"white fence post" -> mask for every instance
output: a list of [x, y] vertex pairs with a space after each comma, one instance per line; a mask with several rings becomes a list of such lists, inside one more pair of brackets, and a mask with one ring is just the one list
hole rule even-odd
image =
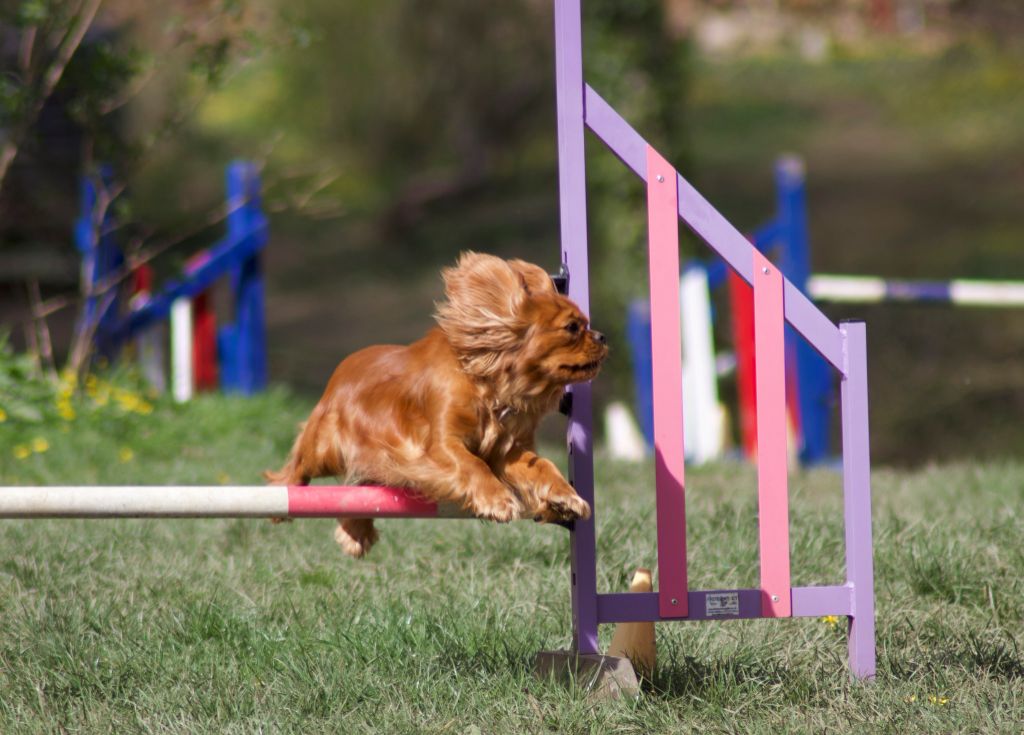
[[695, 266], [685, 269], [680, 281], [680, 291], [683, 356], [683, 379], [685, 450], [688, 459], [698, 464], [719, 458], [723, 452], [722, 419], [719, 405], [711, 310], [707, 271], [703, 267]]
[[174, 400], [181, 403], [191, 400], [193, 393], [193, 376], [192, 353], [193, 346], [192, 313], [192, 301], [187, 298], [178, 298], [172, 303], [170, 323], [171, 329], [172, 389]]

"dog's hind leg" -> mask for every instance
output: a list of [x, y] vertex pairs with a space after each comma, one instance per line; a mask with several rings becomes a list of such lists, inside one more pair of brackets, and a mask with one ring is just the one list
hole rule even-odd
[[346, 554], [358, 558], [365, 556], [378, 539], [378, 533], [374, 526], [373, 519], [365, 518], [340, 518], [334, 534], [335, 540]]

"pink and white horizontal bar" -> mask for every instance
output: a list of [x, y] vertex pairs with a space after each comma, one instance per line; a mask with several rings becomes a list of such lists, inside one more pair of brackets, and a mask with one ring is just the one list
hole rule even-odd
[[216, 486], [16, 486], [0, 487], [0, 518], [112, 518], [121, 517], [168, 518], [191, 517], [301, 517], [452, 518], [468, 518], [473, 517], [457, 506], [441, 505], [425, 500], [412, 491], [395, 488], [368, 486]]

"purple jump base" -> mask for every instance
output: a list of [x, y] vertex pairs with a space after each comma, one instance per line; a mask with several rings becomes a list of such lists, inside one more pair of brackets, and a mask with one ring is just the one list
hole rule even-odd
[[[691, 591], [688, 594], [689, 615], [685, 618], [661, 616], [659, 610], [657, 593], [619, 593], [598, 595], [598, 622], [605, 623], [663, 621], [677, 620], [690, 621], [773, 618], [779, 616], [764, 611], [762, 602], [763, 590], [751, 589]], [[849, 586], [791, 588], [792, 617], [820, 617], [830, 615], [851, 615], [853, 589]]]

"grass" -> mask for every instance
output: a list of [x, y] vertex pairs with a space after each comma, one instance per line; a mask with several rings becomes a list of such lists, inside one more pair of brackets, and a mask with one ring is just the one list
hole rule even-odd
[[[1, 521], [0, 535], [0, 732], [205, 732], [568, 733], [771, 732], [1019, 732], [1024, 716], [1024, 584], [1020, 571], [1024, 566], [1024, 463], [1007, 461], [936, 466], [913, 472], [877, 470], [874, 478], [879, 674], [874, 685], [852, 684], [847, 675], [845, 626], [822, 620], [659, 625], [659, 669], [638, 700], [594, 704], [582, 693], [531, 678], [533, 653], [569, 643], [568, 539], [562, 530], [523, 523], [501, 527], [470, 521], [395, 521], [382, 523], [382, 541], [367, 561], [345, 559], [333, 544], [328, 521], [305, 521], [279, 526], [257, 520]], [[56, 425], [0, 425], [0, 441], [30, 443], [35, 434], [46, 436], [50, 448], [18, 459], [7, 444], [0, 445], [0, 484], [104, 482], [178, 483], [258, 482], [259, 471], [280, 462], [308, 403], [281, 390], [250, 400], [206, 397], [182, 408], [156, 401], [153, 413], [97, 416], [81, 410], [67, 434]], [[755, 476], [746, 467], [724, 464], [690, 471], [687, 494], [693, 586], [756, 584]], [[635, 565], [654, 565], [651, 471], [599, 460], [599, 584], [603, 590], [623, 590]], [[843, 579], [841, 501], [838, 476], [821, 470], [793, 477], [792, 528], [794, 584], [835, 583]]]

